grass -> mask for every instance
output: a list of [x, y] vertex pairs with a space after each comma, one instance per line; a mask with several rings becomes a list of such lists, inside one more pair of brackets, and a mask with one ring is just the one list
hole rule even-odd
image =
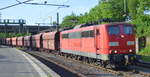
[[23, 50], [25, 48], [17, 47], [16, 48], [16, 49]]
[[142, 60], [148, 62], [150, 62], [150, 56], [146, 56], [142, 55]]
[[142, 55], [142, 60], [148, 62], [150, 62], [150, 46], [147, 46], [147, 47], [140, 51], [138, 54]]

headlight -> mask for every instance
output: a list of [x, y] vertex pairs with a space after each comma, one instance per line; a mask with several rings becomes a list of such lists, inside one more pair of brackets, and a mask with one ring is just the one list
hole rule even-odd
[[111, 55], [112, 54], [115, 54], [119, 52], [120, 51], [114, 50], [110, 50]]
[[119, 46], [119, 42], [109, 42], [109, 46]]
[[127, 45], [134, 45], [134, 41], [127, 41]]
[[115, 50], [114, 53], [117, 53], [119, 51]]
[[130, 49], [129, 52], [130, 52], [134, 51]]

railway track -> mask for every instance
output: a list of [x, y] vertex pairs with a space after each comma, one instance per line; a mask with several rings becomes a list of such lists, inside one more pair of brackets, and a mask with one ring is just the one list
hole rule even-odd
[[134, 71], [132, 72], [134, 72], [139, 74], [145, 77], [150, 77], [150, 68], [146, 68], [145, 66], [137, 65], [129, 67]]
[[[144, 67], [149, 68], [150, 65], [147, 63], [145, 63], [141, 62], [137, 64], [141, 64], [142, 65], [134, 66], [130, 66], [129, 68], [125, 68], [125, 71], [124, 69], [118, 70], [114, 70], [106, 68], [104, 68], [96, 64], [91, 64], [85, 63], [81, 61], [69, 58], [69, 59], [74, 60], [80, 63], [86, 64], [92, 67], [94, 67], [104, 71], [111, 72], [113, 74], [115, 74], [119, 76], [128, 77], [150, 77], [150, 73], [150, 69], [148, 69], [149, 72], [145, 72], [146, 70], [145, 71], [141, 71], [141, 69], [145, 69], [146, 68]], [[61, 56], [63, 58], [67, 58], [62, 56]]]
[[28, 52], [29, 54], [35, 57], [46, 65], [57, 73], [62, 77], [69, 77], [67, 76], [76, 77], [87, 77], [83, 75], [65, 66], [54, 61], [50, 59], [47, 58], [49, 57], [41, 56], [41, 55], [30, 52]]
[[[150, 77], [150, 73], [147, 72], [146, 74], [146, 73], [139, 70], [139, 69], [136, 68], [139, 68], [139, 66], [137, 67], [137, 66], [129, 66], [133, 68], [127, 68], [125, 70], [122, 70], [122, 69], [121, 70], [112, 70], [112, 69], [107, 69], [95, 64], [87, 64], [87, 63], [83, 63], [83, 62], [76, 60], [75, 61], [78, 61], [80, 63], [86, 64], [92, 67], [94, 67], [104, 71], [111, 72], [112, 74], [115, 74], [119, 76], [123, 76], [123, 77]], [[149, 69], [149, 72], [150, 72], [150, 69]], [[73, 59], [74, 60], [74, 59]], [[143, 66], [142, 67], [143, 67]]]
[[137, 62], [137, 66], [140, 66], [145, 68], [149, 68], [150, 70], [150, 63], [148, 62], [144, 62], [141, 60], [140, 59], [138, 64]]
[[[72, 73], [76, 75], [75, 77], [101, 77], [106, 76], [110, 77], [108, 76], [113, 77], [111, 76], [120, 77], [150, 77], [150, 74], [148, 73], [142, 72], [134, 68], [135, 69], [131, 68], [130, 67], [130, 71], [115, 70], [109, 69], [104, 68], [99, 66], [100, 65], [93, 64], [89, 64], [84, 62], [69, 58], [63, 57], [65, 56], [60, 56], [49, 53], [51, 54], [49, 54], [42, 52], [30, 52], [31, 55], [36, 56], [40, 56], [40, 57], [56, 64], [60, 64], [58, 65], [61, 66], [65, 69], [72, 72]], [[64, 62], [60, 62], [60, 58], [62, 60], [64, 60]], [[70, 77], [70, 76], [64, 76], [66, 77]], [[72, 75], [71, 77], [74, 77]], [[55, 58], [57, 57], [58, 59]], [[85, 71], [86, 69], [86, 73]], [[67, 62], [68, 61], [70, 62]]]
[[[69, 71], [70, 71], [75, 74], [76, 74], [76, 77], [113, 77], [111, 76], [115, 77], [118, 76], [116, 77], [120, 76], [121, 77], [119, 74], [106, 71], [98, 69], [99, 68], [92, 67], [87, 64], [83, 64], [82, 62], [71, 59], [66, 59], [65, 57], [56, 55], [52, 54], [42, 53], [44, 52], [40, 53], [42, 52], [30, 52], [28, 53], [36, 57], [37, 59], [38, 57], [36, 56], [38, 56], [49, 61], [59, 65], [60, 67], [61, 65], [63, 69], [64, 68]], [[65, 77], [74, 77], [69, 75], [67, 76], [62, 76]], [[56, 70], [55, 68], [54, 72]], [[57, 56], [57, 58], [55, 57]]]
[[144, 76], [145, 77], [150, 77], [150, 63], [148, 62], [144, 62], [141, 60], [139, 60], [138, 63], [137, 62], [135, 66], [131, 66], [131, 68], [134, 70], [138, 70], [136, 72]]

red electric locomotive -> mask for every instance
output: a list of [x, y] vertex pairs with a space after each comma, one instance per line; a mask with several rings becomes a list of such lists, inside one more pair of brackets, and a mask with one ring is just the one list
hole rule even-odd
[[126, 23], [108, 23], [110, 24], [92, 25], [94, 26], [83, 27], [75, 29], [63, 31], [60, 34], [60, 48], [61, 52], [66, 53], [78, 55], [83, 57], [95, 59], [100, 61], [101, 64], [105, 66], [108, 64], [114, 65], [116, 66], [121, 65], [125, 65], [131, 63], [133, 63], [135, 60], [136, 55], [135, 48], [135, 36], [134, 32], [133, 25]]

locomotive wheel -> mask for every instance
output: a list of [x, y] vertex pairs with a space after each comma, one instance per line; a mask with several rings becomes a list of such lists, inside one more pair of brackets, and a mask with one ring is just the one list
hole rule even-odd
[[80, 61], [83, 61], [83, 57], [81, 55], [79, 58]]
[[66, 54], [66, 58], [69, 58], [69, 56], [70, 55]]
[[79, 60], [79, 56], [75, 56], [75, 60]]
[[92, 63], [92, 59], [90, 58], [88, 58], [88, 63]]
[[83, 57], [83, 62], [88, 63], [88, 61], [87, 57]]
[[107, 64], [108, 66], [107, 62], [103, 61], [103, 67], [106, 68]]
[[106, 61], [100, 60], [99, 62], [100, 66], [106, 68], [106, 67], [108, 64], [108, 62]]
[[94, 64], [94, 59], [90, 58], [88, 59], [88, 63], [92, 64], [93, 62]]
[[116, 65], [115, 64], [111, 64], [109, 61], [108, 68], [116, 69]]

